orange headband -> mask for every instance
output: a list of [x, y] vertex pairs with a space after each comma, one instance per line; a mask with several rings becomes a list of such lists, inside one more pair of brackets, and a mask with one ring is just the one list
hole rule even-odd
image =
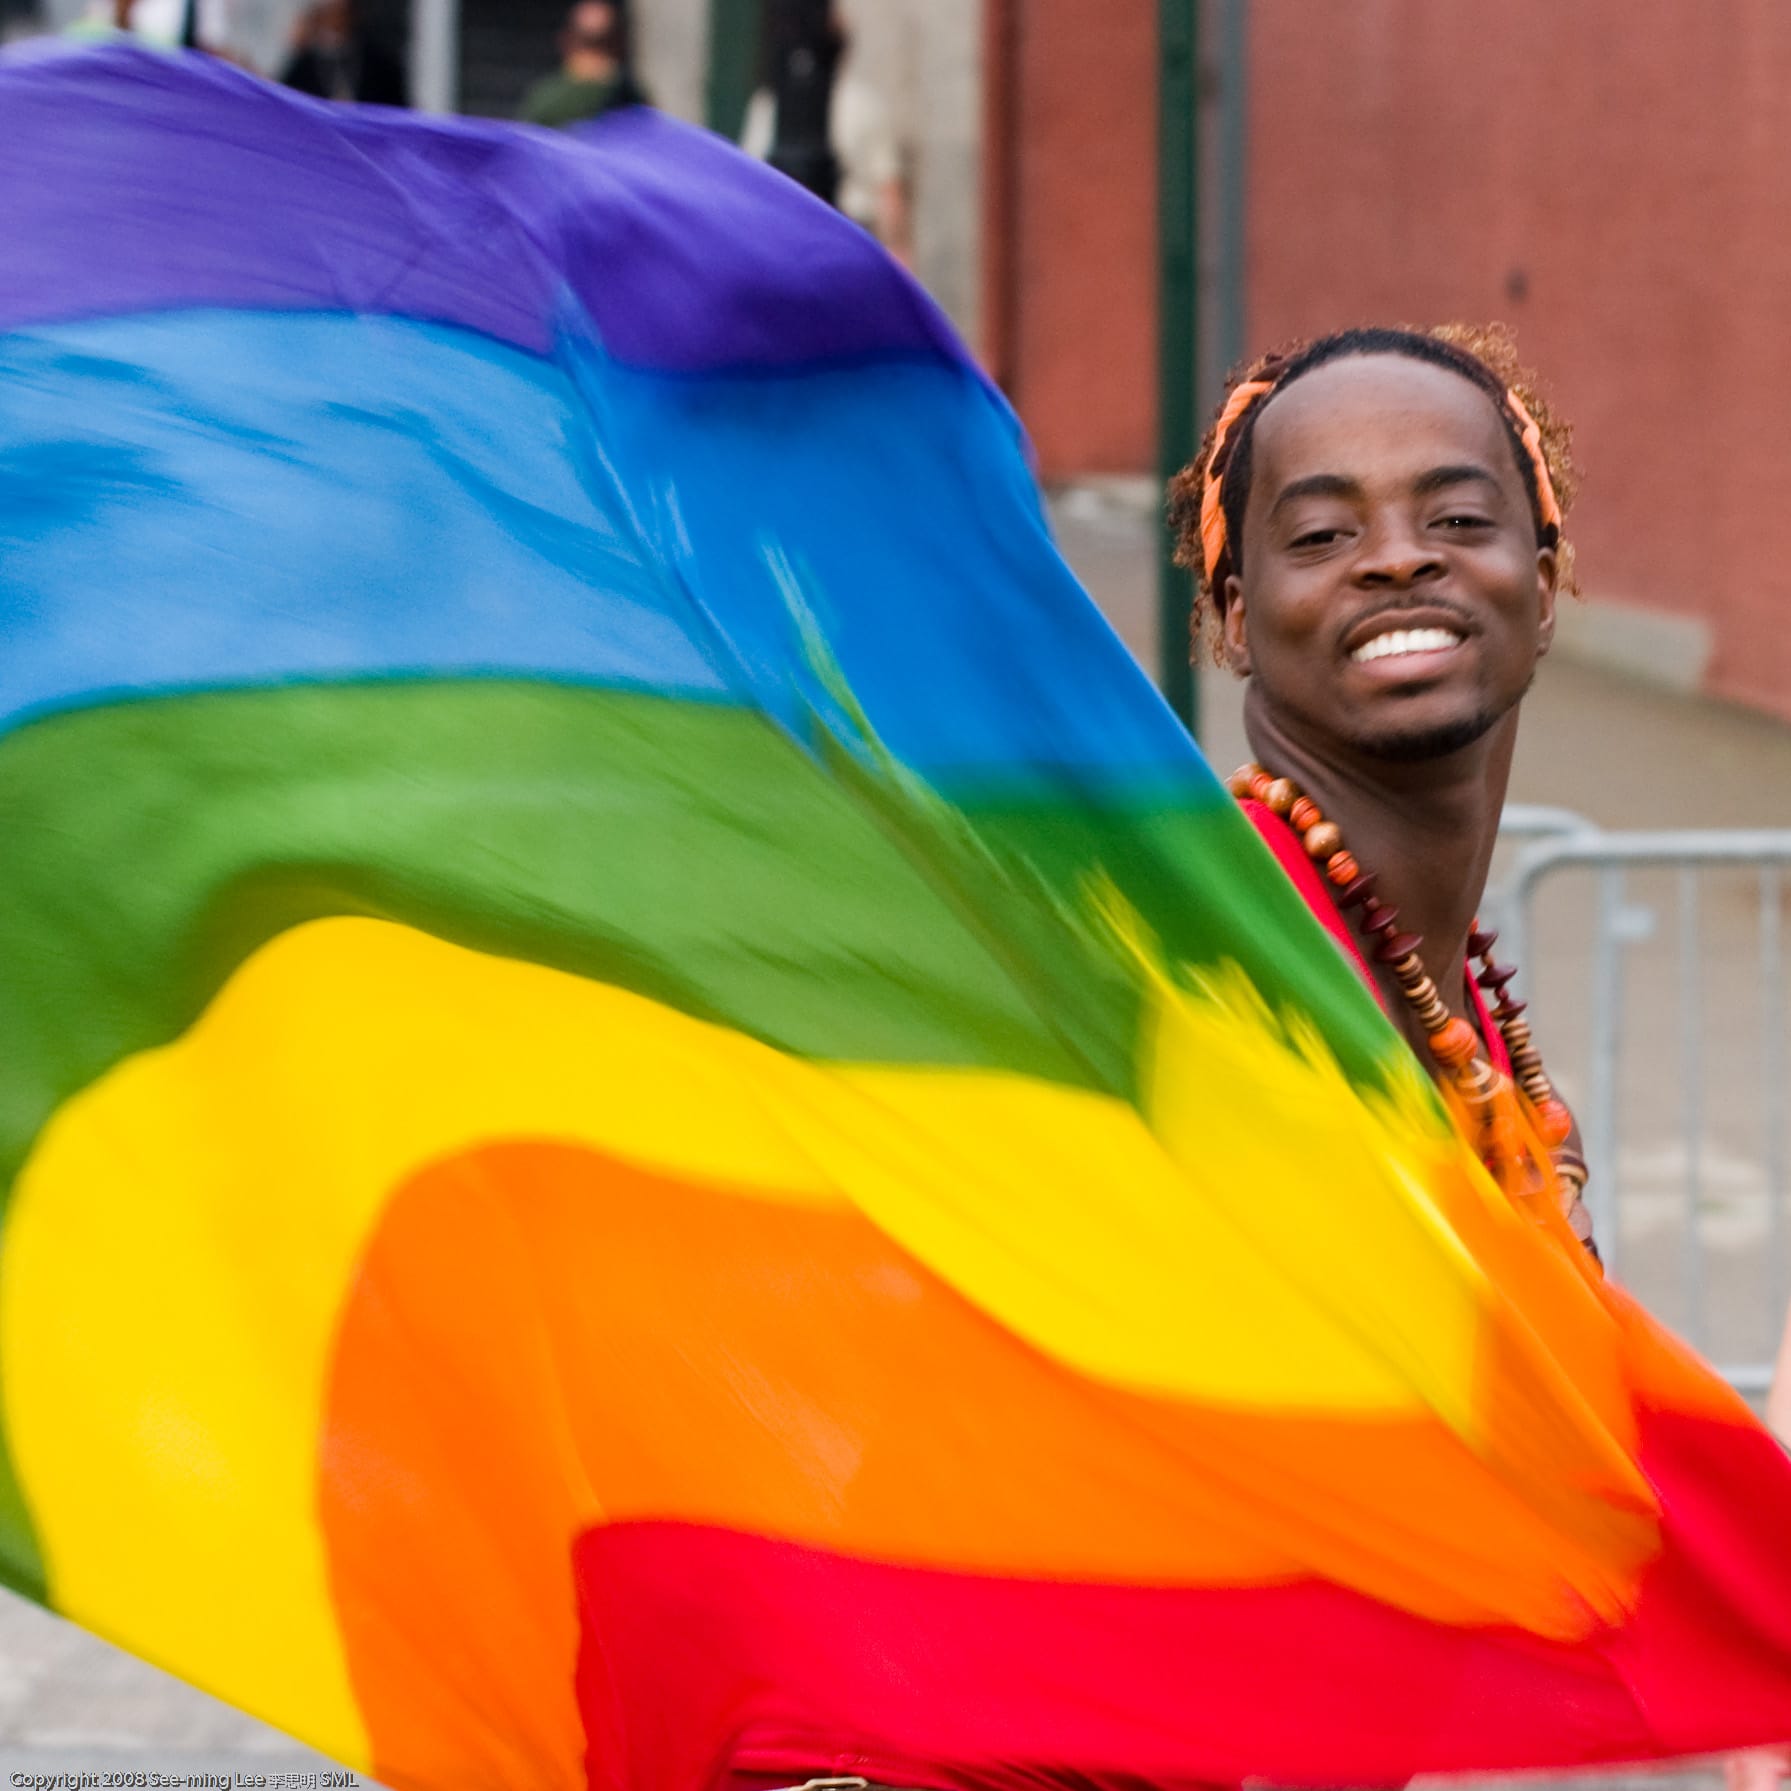
[[[1227, 545], [1227, 525], [1221, 500], [1222, 480], [1215, 475], [1215, 468], [1232, 429], [1253, 403], [1274, 389], [1275, 381], [1258, 379], [1241, 383], [1230, 395], [1218, 421], [1206, 469], [1201, 506], [1200, 529], [1204, 565], [1209, 586]], [[1562, 514], [1542, 446], [1540, 426], [1514, 388], [1506, 391], [1506, 402], [1520, 429], [1521, 441], [1532, 463], [1541, 522], [1560, 531]]]
[[1540, 516], [1544, 526], [1552, 526], [1559, 532], [1562, 522], [1562, 514], [1542, 446], [1540, 426], [1515, 390], [1507, 389], [1506, 399], [1513, 416], [1520, 426], [1523, 445], [1531, 460], [1535, 478]]
[[1207, 463], [1201, 507], [1200, 530], [1205, 570], [1209, 586], [1227, 543], [1227, 527], [1221, 500], [1221, 481], [1215, 474], [1215, 468], [1230, 433], [1239, 419], [1255, 400], [1273, 390], [1273, 380], [1253, 380], [1239, 384], [1228, 398], [1215, 429], [1213, 446]]

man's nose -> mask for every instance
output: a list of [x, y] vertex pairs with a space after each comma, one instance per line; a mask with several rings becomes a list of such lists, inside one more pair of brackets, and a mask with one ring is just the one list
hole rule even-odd
[[1413, 530], [1399, 522], [1386, 521], [1370, 529], [1362, 544], [1354, 570], [1356, 581], [1365, 585], [1401, 587], [1424, 582], [1440, 575], [1443, 569], [1442, 557]]

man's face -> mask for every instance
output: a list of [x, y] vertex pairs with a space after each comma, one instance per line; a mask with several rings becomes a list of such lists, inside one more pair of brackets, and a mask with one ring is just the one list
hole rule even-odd
[[1556, 556], [1537, 544], [1530, 504], [1508, 437], [1490, 398], [1470, 381], [1442, 367], [1394, 354], [1347, 356], [1304, 375], [1266, 404], [1254, 431], [1252, 481], [1243, 526], [1242, 577], [1229, 580], [1224, 630], [1230, 664], [1255, 680], [1255, 699], [1278, 724], [1312, 742], [1382, 759], [1419, 760], [1456, 750], [1485, 734], [1520, 701], [1553, 634]]
[[586, 52], [606, 53], [611, 47], [616, 24], [616, 8], [605, 0], [581, 0], [568, 15], [565, 37], [567, 47]]

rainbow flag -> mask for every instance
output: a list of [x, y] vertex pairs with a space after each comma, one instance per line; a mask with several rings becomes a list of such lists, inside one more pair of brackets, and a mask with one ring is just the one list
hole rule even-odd
[[714, 139], [634, 110], [583, 139], [321, 106], [201, 60], [112, 47], [0, 63], [0, 1557], [11, 1586], [395, 1786], [690, 1791], [838, 1773], [927, 1788], [1390, 1782], [1422, 1770], [1634, 1759], [1791, 1736], [1791, 1467], [1734, 1396], [1587, 1265], [1557, 1218], [1493, 1187], [1411, 1060], [1055, 555], [1014, 420], [921, 292], [857, 230]]

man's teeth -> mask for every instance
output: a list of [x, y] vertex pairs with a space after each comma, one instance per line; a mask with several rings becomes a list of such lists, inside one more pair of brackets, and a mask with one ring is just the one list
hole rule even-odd
[[1376, 636], [1353, 651], [1350, 656], [1354, 662], [1363, 663], [1387, 657], [1421, 652], [1444, 651], [1458, 645], [1462, 637], [1449, 630], [1437, 628], [1392, 631]]

